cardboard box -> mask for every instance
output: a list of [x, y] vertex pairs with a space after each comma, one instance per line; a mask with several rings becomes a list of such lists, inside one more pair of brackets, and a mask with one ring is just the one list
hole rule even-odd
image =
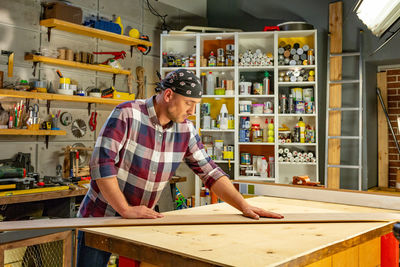
[[78, 7], [71, 6], [61, 2], [54, 2], [50, 3], [44, 4], [44, 16], [43, 14], [44, 19], [54, 18], [78, 24], [82, 24], [82, 9]]

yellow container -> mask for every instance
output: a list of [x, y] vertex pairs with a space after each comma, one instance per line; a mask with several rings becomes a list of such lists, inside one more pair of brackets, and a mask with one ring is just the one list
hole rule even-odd
[[123, 92], [119, 92], [115, 90], [113, 92], [113, 99], [128, 100], [134, 100], [135, 98], [135, 94], [131, 94]]
[[70, 78], [60, 78], [60, 84], [70, 84]]
[[215, 88], [214, 93], [215, 91], [215, 95], [225, 95], [225, 88]]

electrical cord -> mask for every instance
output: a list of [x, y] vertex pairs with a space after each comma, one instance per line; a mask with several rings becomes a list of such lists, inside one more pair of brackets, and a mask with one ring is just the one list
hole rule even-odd
[[169, 31], [170, 29], [170, 28], [166, 23], [166, 18], [168, 15], [169, 14], [161, 15], [160, 15], [156, 9], [149, 3], [149, 0], [146, 0], [146, 3], [148, 8], [152, 15], [156, 16], [160, 18], [162, 22], [161, 29], [162, 31], [166, 30]]

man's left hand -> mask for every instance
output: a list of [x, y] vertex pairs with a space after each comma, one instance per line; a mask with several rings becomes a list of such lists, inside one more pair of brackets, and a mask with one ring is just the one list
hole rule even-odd
[[245, 208], [242, 210], [244, 216], [258, 220], [260, 217], [264, 217], [280, 219], [284, 218], [285, 217], [277, 213], [267, 211], [267, 210], [253, 206], [249, 206]]

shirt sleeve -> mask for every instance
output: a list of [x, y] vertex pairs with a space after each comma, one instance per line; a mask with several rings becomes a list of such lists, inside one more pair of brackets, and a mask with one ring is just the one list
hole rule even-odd
[[124, 108], [117, 106], [111, 113], [105, 124], [103, 126], [98, 137], [92, 154], [90, 162], [91, 178], [95, 180], [95, 179], [112, 177], [117, 175], [117, 170], [116, 165], [119, 161], [119, 154], [127, 138], [128, 118], [128, 108]]
[[190, 136], [189, 145], [185, 155], [185, 161], [188, 166], [193, 170], [196, 175], [198, 175], [203, 182], [206, 187], [210, 188], [214, 183], [218, 179], [223, 176], [229, 176], [219, 167], [216, 164], [206, 152], [199, 136], [195, 128], [192, 123], [188, 123], [190, 130]]

